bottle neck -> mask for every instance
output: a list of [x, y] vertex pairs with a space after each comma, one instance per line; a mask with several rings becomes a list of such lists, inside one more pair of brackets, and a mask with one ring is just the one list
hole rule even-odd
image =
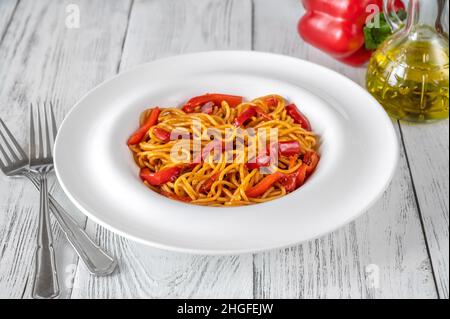
[[438, 30], [438, 32], [440, 28], [442, 31], [443, 16], [445, 11], [447, 7], [447, 0], [409, 0], [407, 11], [408, 11], [408, 18], [406, 28], [409, 31], [413, 30], [416, 27], [421, 27], [426, 26], [434, 28]]

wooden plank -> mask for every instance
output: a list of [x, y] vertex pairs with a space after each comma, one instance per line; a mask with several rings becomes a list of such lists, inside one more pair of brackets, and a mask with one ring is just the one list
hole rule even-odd
[[440, 297], [449, 299], [449, 123], [447, 119], [439, 123], [418, 125], [401, 123], [401, 128], [403, 140], [406, 150], [419, 204], [428, 245]]
[[[364, 215], [345, 227], [319, 239], [292, 248], [255, 255], [255, 297], [260, 298], [433, 298], [437, 296], [429, 260], [405, 156], [402, 149], [400, 164], [393, 182], [380, 200]], [[350, 68], [335, 61], [323, 53], [305, 44], [298, 36], [296, 29], [297, 22], [303, 12], [301, 5], [297, 0], [286, 0], [282, 4], [268, 0], [254, 0], [254, 18], [255, 32], [253, 41], [255, 50], [275, 52], [307, 59], [335, 70], [362, 84], [364, 77], [364, 70]]]
[[16, 8], [18, 3], [18, 0], [5, 0], [0, 2], [0, 45], [9, 26]]
[[[0, 115], [23, 145], [27, 143], [27, 112], [29, 103], [46, 100], [53, 101], [56, 108], [56, 115], [59, 121], [78, 98], [102, 80], [114, 74], [120, 58], [130, 5], [130, 1], [87, 0], [65, 1], [39, 0], [21, 0], [0, 47], [1, 68], [0, 73]], [[0, 174], [0, 297], [7, 298], [29, 297], [34, 266], [34, 255], [38, 210], [38, 194], [30, 184], [20, 179], [11, 180]], [[76, 268], [78, 259], [58, 228], [54, 226], [57, 261], [63, 298], [71, 295], [71, 282], [72, 270]], [[66, 8], [70, 2], [79, 6], [81, 22], [79, 29], [70, 29], [65, 26]], [[85, 219], [68, 201], [53, 179], [52, 191], [62, 204], [83, 224]]]
[[[426, 237], [430, 257], [440, 298], [449, 298], [449, 181], [449, 120], [437, 123], [418, 125], [400, 122], [401, 133], [409, 164], [410, 171], [416, 192], [416, 199], [420, 208], [422, 223]], [[449, 19], [448, 1], [444, 13], [444, 19], [447, 32]]]
[[[88, 230], [103, 242], [107, 243], [107, 248], [120, 258], [119, 263], [120, 271], [115, 275], [105, 278], [94, 278], [83, 269], [78, 270], [72, 297], [77, 298], [244, 298], [253, 297], [252, 255], [221, 257], [195, 256], [161, 251], [147, 247], [119, 237], [92, 223], [88, 223]], [[135, 1], [132, 12], [121, 65], [121, 70], [164, 56], [210, 49], [251, 49], [251, 0], [167, 0], [165, 1]]]

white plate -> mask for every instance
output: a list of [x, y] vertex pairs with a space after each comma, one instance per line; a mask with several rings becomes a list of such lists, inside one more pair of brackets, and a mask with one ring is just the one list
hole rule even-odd
[[[94, 89], [77, 103], [61, 126], [55, 146], [55, 166], [58, 179], [69, 198], [90, 218], [101, 225], [125, 237], [159, 248], [202, 254], [225, 254], [251, 252], [293, 245], [325, 234], [350, 222], [379, 198], [393, 176], [398, 161], [398, 143], [391, 121], [378, 103], [362, 88], [347, 78], [323, 67], [301, 60], [284, 56], [255, 52], [221, 51], [192, 54], [168, 58], [143, 65], [117, 76]], [[138, 170], [126, 145], [127, 138], [136, 128], [141, 111], [155, 104], [164, 107], [179, 105], [188, 98], [208, 92], [218, 92], [241, 95], [249, 99], [273, 93], [279, 94], [298, 105], [310, 120], [314, 131], [321, 137], [321, 161], [316, 171], [302, 188], [280, 199], [257, 205], [231, 208], [215, 208], [195, 206], [167, 199], [148, 189], [139, 179]]]

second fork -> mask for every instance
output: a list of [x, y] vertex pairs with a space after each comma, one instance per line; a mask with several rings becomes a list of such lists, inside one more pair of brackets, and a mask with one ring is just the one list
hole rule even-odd
[[44, 107], [37, 106], [36, 116], [33, 110], [33, 105], [30, 105], [30, 150], [29, 154], [30, 164], [30, 170], [38, 173], [40, 185], [40, 199], [39, 226], [37, 243], [35, 276], [33, 285], [32, 294], [33, 298], [54, 298], [58, 296], [60, 291], [58, 281], [53, 243], [49, 217], [49, 204], [47, 180], [47, 175], [53, 171], [53, 163], [52, 150], [57, 131], [56, 121], [51, 106], [42, 105]]

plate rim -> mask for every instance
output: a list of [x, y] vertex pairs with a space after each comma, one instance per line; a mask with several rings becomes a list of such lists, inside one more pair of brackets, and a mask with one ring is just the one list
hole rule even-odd
[[[380, 199], [393, 180], [397, 170], [400, 157], [400, 148], [397, 135], [391, 119], [379, 103], [373, 96], [357, 83], [351, 79], [336, 71], [313, 62], [299, 58], [275, 53], [255, 51], [239, 50], [214, 50], [212, 51], [202, 51], [191, 53], [169, 56], [136, 65], [105, 80], [95, 86], [80, 97], [67, 113], [60, 125], [55, 142], [55, 146], [53, 151], [55, 172], [59, 183], [65, 194], [74, 205], [86, 216], [99, 225], [120, 236], [151, 247], [175, 252], [192, 254], [197, 255], [236, 255], [262, 252], [270, 250], [287, 248], [325, 236], [339, 229], [353, 221], [362, 215]], [[211, 54], [237, 54], [265, 56], [305, 63], [333, 74], [357, 87], [365, 96], [377, 104], [384, 114], [385, 119], [390, 123], [389, 127], [394, 143], [393, 142], [394, 161], [390, 167], [389, 175], [376, 195], [356, 213], [347, 218], [341, 222], [335, 224], [331, 227], [327, 227], [327, 230], [320, 233], [307, 239], [281, 245], [279, 244], [267, 245], [262, 248], [251, 249], [247, 248], [231, 249], [207, 249], [189, 248], [180, 246], [176, 246], [146, 239], [133, 235], [117, 228], [104, 221], [96, 216], [87, 209], [69, 192], [61, 176], [58, 168], [56, 151], [59, 144], [60, 136], [59, 132], [64, 126], [72, 114], [86, 98], [102, 87], [107, 85], [119, 77], [133, 72], [138, 69], [146, 67], [154, 63], [182, 57], [190, 57]]]

